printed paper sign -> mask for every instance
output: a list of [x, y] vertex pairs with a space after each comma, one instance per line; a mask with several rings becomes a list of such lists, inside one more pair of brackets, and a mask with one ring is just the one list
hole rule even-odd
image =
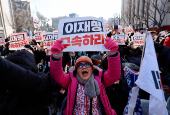
[[65, 48], [63, 51], [109, 51], [104, 47], [105, 39], [104, 41], [105, 37], [104, 37], [106, 34], [105, 26], [104, 24], [100, 19], [92, 17], [80, 17], [78, 18], [69, 18], [60, 20], [59, 25], [58, 35], [59, 39], [63, 39], [63, 44]]
[[45, 32], [43, 36], [44, 37], [44, 41], [43, 44], [44, 48], [48, 48], [49, 49], [53, 46], [54, 42], [58, 39], [58, 34], [53, 32]]
[[126, 27], [124, 31], [127, 33], [130, 33], [134, 31], [132, 26], [128, 26], [130, 27]]
[[127, 36], [124, 34], [120, 34], [110, 37], [119, 45], [125, 45], [126, 39], [127, 41]]
[[42, 31], [39, 31], [35, 32], [35, 38], [36, 42], [42, 42], [43, 40], [43, 32]]
[[53, 30], [54, 33], [58, 33], [58, 30]]
[[106, 22], [104, 24], [107, 31], [111, 30], [110, 29], [109, 24], [110, 23]]
[[24, 47], [27, 43], [28, 45], [28, 41], [27, 34], [26, 33], [12, 33], [10, 40], [9, 50], [16, 50], [25, 49]]
[[4, 45], [5, 43], [5, 38], [0, 38], [0, 45]]
[[123, 31], [123, 27], [120, 25], [118, 25], [118, 31], [121, 32]]
[[143, 35], [135, 35], [131, 37], [131, 39], [134, 45], [144, 45], [145, 36]]

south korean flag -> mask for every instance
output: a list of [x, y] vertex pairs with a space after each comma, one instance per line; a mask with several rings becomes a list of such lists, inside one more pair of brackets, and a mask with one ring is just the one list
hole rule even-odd
[[146, 41], [146, 46], [144, 54], [144, 57], [141, 66], [139, 76], [136, 82], [137, 86], [139, 87], [150, 94], [149, 107], [149, 115], [168, 115], [166, 107], [165, 99], [163, 89], [162, 91], [160, 76], [157, 59], [155, 50], [154, 45], [153, 39], [151, 35], [152, 34], [149, 34]]

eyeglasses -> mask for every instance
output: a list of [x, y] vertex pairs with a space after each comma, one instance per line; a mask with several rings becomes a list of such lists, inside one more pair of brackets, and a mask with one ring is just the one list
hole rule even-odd
[[91, 64], [90, 62], [85, 62], [87, 63], [82, 64], [84, 63], [78, 63], [77, 66], [78, 70], [79, 69], [83, 68], [84, 65], [87, 69], [88, 68], [92, 65]]

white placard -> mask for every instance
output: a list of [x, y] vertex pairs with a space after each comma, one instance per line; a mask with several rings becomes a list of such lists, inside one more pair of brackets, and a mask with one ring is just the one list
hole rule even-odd
[[5, 38], [0, 38], [0, 45], [4, 45], [5, 43]]
[[24, 46], [29, 43], [28, 42], [27, 34], [25, 33], [12, 33], [11, 35], [9, 47], [9, 50], [16, 50], [25, 49], [25, 47]]
[[131, 36], [131, 39], [133, 43], [133, 45], [144, 45], [145, 36], [142, 34], [141, 35], [137, 35]]
[[65, 48], [63, 51], [109, 51], [104, 47], [106, 32], [104, 23], [100, 19], [93, 17], [80, 17], [78, 18], [73, 18], [61, 19], [59, 23], [58, 30], [58, 37], [59, 39], [63, 39], [63, 44]]
[[125, 43], [127, 39], [127, 35], [123, 34], [117, 34], [119, 35], [115, 35], [111, 37], [118, 45], [125, 45]]
[[46, 48], [50, 49], [58, 38], [58, 33], [50, 32], [45, 32], [43, 35], [44, 42], [43, 43], [44, 48]]

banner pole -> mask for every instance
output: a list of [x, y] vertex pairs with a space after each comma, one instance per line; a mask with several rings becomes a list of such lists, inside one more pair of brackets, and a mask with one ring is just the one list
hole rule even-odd
[[[142, 53], [141, 62], [142, 63], [144, 57], [146, 44], [146, 40], [148, 35], [148, 28], [146, 28], [146, 32], [145, 37], [143, 49]], [[140, 65], [141, 65], [141, 64], [140, 63]]]

